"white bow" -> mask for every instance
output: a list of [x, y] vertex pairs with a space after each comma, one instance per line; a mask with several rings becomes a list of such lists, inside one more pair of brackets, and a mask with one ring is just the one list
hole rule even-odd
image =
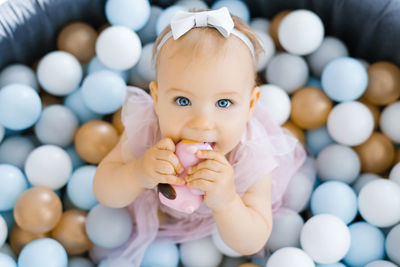
[[171, 21], [171, 28], [174, 41], [180, 37], [191, 29], [195, 27], [204, 27], [211, 26], [217, 29], [224, 37], [228, 37], [232, 31], [234, 27], [234, 23], [227, 8], [225, 7], [219, 8], [221, 9], [199, 12], [188, 12], [180, 10], [174, 16]]

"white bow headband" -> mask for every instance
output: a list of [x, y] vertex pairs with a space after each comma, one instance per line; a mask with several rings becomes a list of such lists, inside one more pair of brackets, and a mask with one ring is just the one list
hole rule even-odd
[[227, 8], [223, 7], [216, 10], [205, 11], [199, 12], [193, 12], [179, 11], [175, 14], [171, 20], [171, 31], [166, 34], [162, 39], [159, 44], [156, 51], [155, 58], [156, 59], [159, 51], [166, 41], [173, 35], [174, 40], [179, 38], [187, 32], [193, 28], [200, 27], [213, 27], [217, 29], [223, 36], [227, 38], [231, 33], [239, 38], [247, 45], [250, 50], [253, 57], [255, 60], [254, 48], [250, 40], [241, 32], [235, 29], [234, 28], [234, 23]]

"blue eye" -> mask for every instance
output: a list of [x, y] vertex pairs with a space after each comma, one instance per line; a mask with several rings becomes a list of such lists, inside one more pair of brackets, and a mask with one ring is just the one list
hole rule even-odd
[[220, 99], [219, 101], [218, 99], [217, 105], [222, 108], [226, 108], [230, 106], [232, 103], [233, 102], [228, 99]]
[[179, 97], [175, 98], [175, 101], [178, 105], [183, 106], [188, 106], [190, 104], [190, 100], [188, 98], [184, 97]]

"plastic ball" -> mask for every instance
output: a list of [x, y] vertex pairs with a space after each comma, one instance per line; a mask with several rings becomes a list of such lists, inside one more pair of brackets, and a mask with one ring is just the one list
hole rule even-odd
[[19, 168], [9, 164], [0, 164], [0, 211], [5, 211], [13, 209], [15, 203], [21, 194], [27, 189], [28, 185], [27, 181], [24, 175]]
[[102, 31], [99, 36], [96, 42], [96, 53], [101, 62], [108, 67], [118, 70], [126, 70], [132, 67], [136, 64], [140, 57], [142, 48], [141, 46], [141, 42], [137, 34], [129, 28], [124, 26], [111, 26]]
[[307, 253], [302, 250], [298, 248], [290, 247], [286, 247], [278, 250], [271, 255], [267, 262], [266, 267], [291, 267], [295, 266], [300, 267], [315, 267], [315, 265], [313, 261]]
[[16, 83], [27, 85], [37, 91], [38, 91], [39, 87], [36, 75], [33, 70], [29, 67], [25, 65], [21, 64], [11, 64], [4, 68], [0, 73], [0, 88], [4, 87], [4, 86]]
[[181, 261], [184, 266], [189, 267], [214, 266], [218, 266], [222, 262], [223, 256], [215, 246], [210, 236], [204, 238], [200, 239], [183, 243], [180, 244], [180, 249]]
[[79, 85], [81, 81], [83, 73], [82, 68], [78, 60], [74, 56], [69, 53], [62, 51], [54, 51], [45, 55], [40, 61], [37, 68], [37, 74], [38, 80], [42, 88], [47, 92], [53, 95], [60, 96], [64, 96], [70, 93], [76, 89]]
[[369, 173], [363, 173], [358, 177], [352, 185], [353, 189], [357, 194], [358, 195], [362, 188], [368, 183], [377, 179], [381, 179], [381, 177], [375, 174]]
[[122, 105], [125, 99], [126, 93], [126, 85], [122, 78], [121, 78], [116, 74], [110, 71], [105, 70], [94, 73], [86, 77], [83, 82], [81, 87], [83, 99], [85, 103], [89, 109], [96, 113], [103, 114], [107, 114], [112, 113], [118, 110]]
[[304, 225], [304, 221], [300, 215], [296, 212], [290, 209], [282, 208], [274, 214], [273, 224], [273, 228], [270, 236], [267, 243], [268, 247], [273, 251], [286, 247], [300, 247], [300, 232]]
[[147, 43], [155, 41], [157, 37], [156, 30], [156, 26], [157, 20], [160, 15], [163, 11], [162, 7], [157, 6], [153, 5], [151, 7], [151, 12], [149, 20], [147, 22], [143, 28], [137, 32], [143, 44], [147, 44]]
[[281, 11], [275, 15], [274, 15], [272, 19], [268, 30], [269, 34], [273, 40], [277, 49], [281, 51], [284, 51], [284, 49], [280, 43], [279, 40], [278, 36], [278, 32], [280, 25], [281, 22], [285, 16], [289, 14], [293, 10], [284, 10], [282, 11]]
[[141, 56], [136, 66], [135, 67], [137, 70], [138, 75], [140, 75], [142, 79], [146, 80], [148, 82], [155, 80], [156, 80], [156, 72], [155, 68], [152, 63], [152, 50], [154, 43], [150, 43], [148, 44], [147, 44], [143, 47]]
[[138, 0], [134, 1], [124, 0], [107, 0], [105, 6], [105, 14], [108, 21], [111, 25], [120, 25], [128, 27], [135, 31], [139, 30], [145, 25], [148, 20], [150, 16], [150, 4], [148, 0]]
[[19, 255], [20, 252], [25, 245], [34, 240], [41, 238], [49, 237], [49, 233], [46, 233], [36, 234], [22, 229], [16, 224], [11, 230], [9, 238], [10, 247], [15, 255]]
[[380, 179], [379, 180], [371, 181], [362, 188], [359, 194], [358, 202], [360, 214], [365, 220], [373, 225], [380, 227], [390, 227], [400, 222], [400, 185], [390, 180]]
[[102, 115], [94, 112], [88, 107], [84, 101], [82, 94], [82, 90], [81, 89], [77, 89], [66, 97], [64, 101], [64, 105], [70, 109], [76, 115], [78, 119], [80, 124], [82, 124], [91, 120], [98, 120], [102, 118]]
[[60, 243], [53, 239], [49, 238], [41, 238], [33, 241], [27, 244], [22, 250], [18, 258], [18, 267], [30, 267], [34, 266], [49, 267], [63, 267], [67, 266], [68, 262], [68, 258], [67, 254], [65, 250]]
[[93, 183], [94, 177], [97, 167], [95, 166], [86, 165], [79, 168], [74, 171], [68, 182], [67, 187], [66, 194], [67, 192], [68, 197], [74, 205], [80, 209], [85, 210], [89, 210], [99, 203], [98, 202], [94, 194], [93, 189]]
[[4, 125], [3, 127], [0, 123], [0, 144], [3, 140], [5, 135], [5, 131], [6, 131], [4, 127]]
[[198, 0], [180, 0], [175, 3], [178, 5], [180, 5], [186, 7], [188, 10], [193, 9], [209, 9], [208, 5], [204, 1]]
[[50, 105], [43, 110], [40, 118], [36, 124], [34, 129], [37, 139], [43, 144], [51, 144], [60, 146], [64, 147], [70, 145], [73, 141], [74, 135], [78, 128], [79, 123], [77, 118], [75, 114], [68, 108], [62, 105]]
[[338, 102], [342, 102], [356, 100], [364, 93], [367, 88], [368, 82], [368, 76], [367, 71], [363, 65], [361, 64], [359, 60], [349, 57], [341, 57], [329, 62], [323, 70], [321, 78], [323, 89], [328, 96], [333, 100]]
[[7, 224], [2, 215], [0, 215], [0, 246], [1, 248], [4, 244], [8, 236], [8, 229]]
[[383, 133], [387, 136], [394, 142], [398, 144], [400, 144], [400, 125], [398, 122], [398, 120], [400, 116], [400, 101], [391, 104], [385, 107], [381, 114], [380, 121], [380, 127]]
[[265, 69], [268, 63], [275, 53], [276, 49], [275, 50], [275, 45], [272, 39], [267, 33], [268, 31], [263, 32], [258, 30], [253, 30], [254, 33], [256, 33], [261, 45], [262, 45], [263, 49], [259, 56], [257, 68], [257, 72], [259, 72]]
[[350, 102], [341, 103], [333, 107], [333, 108], [328, 117], [327, 126], [330, 136], [337, 142], [346, 145], [350, 146], [354, 146], [359, 145], [363, 143], [371, 136], [374, 126], [374, 120], [372, 114], [367, 107], [363, 104], [359, 102], [353, 101], [348, 101]]
[[70, 257], [68, 261], [68, 267], [95, 267], [95, 265], [88, 259], [81, 257]]
[[94, 73], [98, 71], [107, 70], [113, 72], [118, 75], [126, 82], [128, 79], [130, 70], [123, 70], [125, 71], [113, 69], [104, 65], [99, 59], [97, 56], [96, 56], [91, 59], [87, 66], [87, 75], [93, 74]]
[[322, 184], [317, 187], [313, 193], [311, 200], [311, 210], [313, 215], [325, 213], [334, 215], [343, 220], [344, 224], [348, 224], [353, 221], [357, 214], [357, 197], [355, 193], [352, 188], [348, 185], [342, 182], [334, 181], [330, 181]]
[[333, 144], [324, 148], [318, 155], [316, 162], [316, 167], [319, 178], [323, 181], [334, 180], [342, 181], [349, 184], [353, 182], [358, 176], [360, 172], [360, 161], [358, 156], [354, 150], [349, 147], [337, 144]]
[[132, 265], [132, 264], [128, 259], [120, 257], [121, 258], [108, 258], [100, 262], [101, 263], [97, 266], [100, 267], [112, 267], [116, 266], [121, 267], [131, 267]]
[[385, 255], [385, 239], [383, 234], [381, 230], [376, 227], [369, 224], [365, 222], [358, 222], [349, 226], [350, 233], [351, 237], [351, 243], [350, 248], [344, 259], [343, 259], [346, 264], [352, 266], [364, 266], [368, 263], [372, 261], [383, 259]]
[[178, 266], [179, 262], [179, 250], [176, 244], [167, 242], [161, 242], [154, 242], [150, 244], [147, 248], [141, 263], [140, 266], [146, 267], [159, 266]]
[[280, 53], [273, 57], [268, 64], [265, 72], [266, 80], [270, 83], [278, 86], [283, 89], [289, 93], [292, 93], [303, 86], [306, 82], [308, 78], [308, 67], [306, 61], [301, 57], [294, 55], [286, 53]]
[[308, 64], [309, 62], [311, 73], [317, 77], [320, 77], [325, 66], [331, 61], [337, 58], [343, 57], [347, 57], [349, 53], [347, 48], [345, 44], [340, 39], [330, 36], [326, 36], [323, 40], [320, 46], [311, 54], [307, 58]]
[[324, 126], [319, 128], [311, 130], [306, 131], [306, 142], [307, 146], [314, 156], [317, 156], [320, 152], [322, 150], [329, 145], [333, 144], [335, 142], [334, 141], [330, 136], [326, 126]]
[[0, 251], [0, 266], [5, 267], [17, 267], [17, 265], [14, 259], [10, 256], [4, 253], [1, 253]]
[[26, 159], [30, 153], [35, 147], [33, 142], [30, 137], [24, 136], [12, 136], [6, 138], [0, 145], [0, 163], [6, 163], [11, 164], [21, 169], [23, 168]]
[[[114, 248], [119, 246], [126, 242], [129, 238], [131, 234], [133, 227], [132, 220], [127, 210], [122, 208], [111, 208], [98, 204], [94, 208], [90, 210], [86, 220], [86, 231], [89, 238], [94, 244], [100, 247], [107, 248]], [[112, 231], [103, 231], [106, 229], [115, 229]]]
[[364, 266], [367, 267], [396, 267], [398, 266], [388, 261], [380, 260], [372, 262], [371, 262]]
[[0, 212], [0, 214], [6, 222], [7, 223], [7, 227], [8, 229], [12, 229], [13, 228], [15, 224], [15, 220], [13, 214], [13, 210], [8, 210], [10, 211]]
[[305, 144], [305, 135], [303, 129], [302, 129], [292, 122], [292, 121], [289, 120], [280, 126], [286, 129], [292, 135], [304, 146]]
[[250, 12], [248, 7], [245, 2], [244, 2], [240, 0], [220, 0], [216, 1], [212, 4], [211, 9], [218, 9], [223, 7], [227, 7], [230, 13], [231, 14], [237, 16], [247, 23], [249, 23], [250, 19]]
[[262, 85], [260, 87], [261, 94], [260, 95], [259, 102], [268, 112], [272, 120], [277, 124], [281, 125], [288, 120], [290, 114], [291, 108], [290, 98], [287, 93], [282, 89], [277, 86], [270, 84]]
[[343, 264], [338, 262], [339, 263], [325, 264], [316, 264], [316, 267], [347, 267]]
[[390, 172], [389, 177], [389, 179], [393, 181], [398, 183], [400, 186], [400, 163], [398, 163], [395, 165], [394, 166]]
[[42, 104], [38, 94], [34, 89], [26, 85], [20, 84], [13, 84], [3, 87], [0, 91], [0, 124], [9, 129], [14, 130], [23, 130], [30, 127], [38, 120], [41, 113]]
[[323, 39], [324, 35], [324, 26], [320, 18], [313, 12], [309, 10], [299, 9], [301, 10], [296, 10], [285, 16], [281, 22], [278, 31], [279, 42], [280, 42], [284, 49], [293, 54], [300, 55], [304, 55], [309, 54], [316, 50], [320, 45]]
[[400, 239], [400, 224], [399, 224], [395, 226], [394, 226], [387, 235], [385, 243], [386, 252], [389, 259], [395, 263], [399, 265], [400, 265], [400, 245], [399, 247]]
[[218, 231], [215, 231], [212, 235], [212, 240], [217, 249], [222, 253], [227, 256], [232, 257], [238, 257], [242, 256], [241, 254], [235, 251], [227, 245], [226, 244], [222, 239]]
[[72, 163], [70, 158], [63, 148], [53, 145], [43, 145], [34, 149], [29, 155], [26, 160], [25, 165], [25, 172], [28, 180], [32, 185], [37, 186], [42, 185], [52, 189], [59, 189], [64, 186], [67, 182], [72, 172]]
[[255, 31], [264, 32], [268, 34], [270, 23], [271, 22], [267, 19], [263, 17], [258, 17], [256, 18], [252, 18], [250, 23], [249, 24], [249, 25], [253, 31]]
[[162, 31], [169, 25], [173, 16], [179, 11], [186, 11], [186, 7], [179, 5], [175, 5], [172, 5], [164, 9], [160, 15], [158, 17], [156, 23], [156, 35], [159, 36]]
[[305, 252], [317, 263], [328, 264], [340, 261], [346, 254], [350, 247], [351, 238], [349, 229], [343, 221], [334, 215], [326, 214], [320, 214], [312, 217], [306, 222], [301, 232], [300, 239], [301, 245]]

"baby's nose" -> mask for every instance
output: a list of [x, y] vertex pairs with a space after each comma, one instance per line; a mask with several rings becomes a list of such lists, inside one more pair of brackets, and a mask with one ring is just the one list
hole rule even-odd
[[189, 127], [198, 130], [212, 130], [213, 128], [213, 123], [209, 117], [202, 115], [194, 115], [192, 119], [189, 124]]

